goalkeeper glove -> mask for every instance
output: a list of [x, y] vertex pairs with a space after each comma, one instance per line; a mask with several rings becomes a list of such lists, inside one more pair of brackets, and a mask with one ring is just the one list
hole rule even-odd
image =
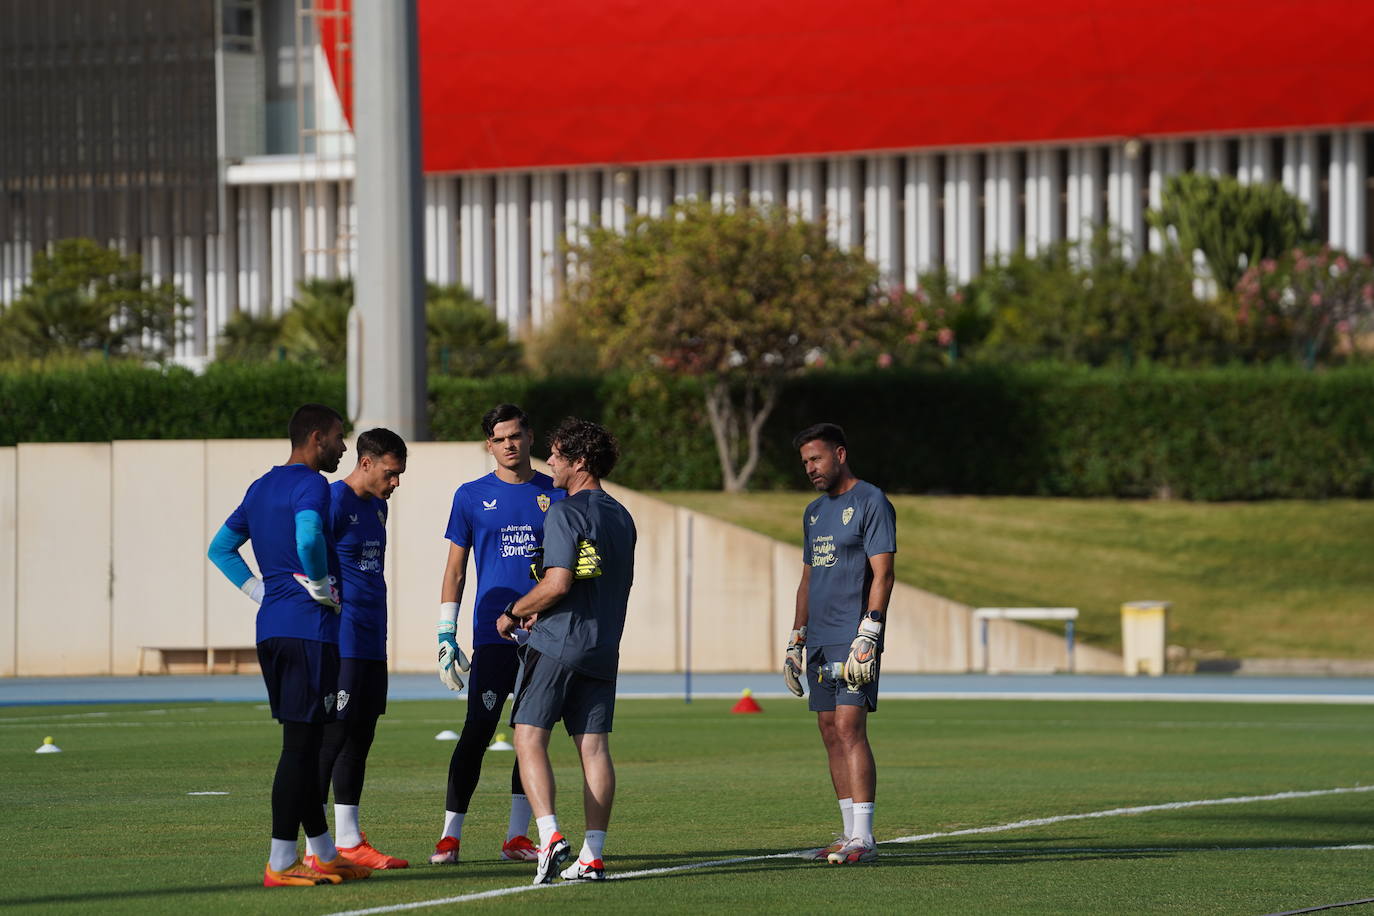
[[441, 682], [454, 692], [464, 689], [464, 681], [459, 672], [469, 672], [470, 662], [456, 642], [456, 626], [454, 622], [443, 621], [437, 625], [438, 647], [438, 671]]
[[807, 627], [804, 625], [798, 629], [792, 630], [786, 652], [786, 656], [783, 669], [784, 681], [789, 690], [795, 695], [800, 697], [804, 695], [802, 684], [805, 674], [805, 644]]
[[294, 574], [295, 579], [310, 595], [313, 600], [322, 605], [331, 609], [336, 613], [340, 613], [341, 603], [341, 598], [335, 577], [329, 576], [319, 579], [311, 579], [303, 574]]
[[844, 680], [851, 689], [857, 689], [872, 681], [876, 675], [878, 656], [878, 643], [883, 627], [883, 620], [875, 618], [876, 612], [869, 611], [860, 623], [857, 636], [852, 642], [849, 654], [844, 667]]
[[265, 589], [263, 581], [255, 576], [250, 576], [240, 587], [243, 592], [259, 606], [263, 603]]
[[594, 542], [586, 539], [579, 539], [577, 543], [578, 552], [574, 573], [574, 579], [586, 579], [598, 577], [602, 574], [601, 559]]

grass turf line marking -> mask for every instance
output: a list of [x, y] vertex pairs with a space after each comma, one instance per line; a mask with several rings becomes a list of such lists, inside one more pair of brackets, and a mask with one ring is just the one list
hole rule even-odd
[[[1023, 820], [1000, 825], [916, 835], [878, 842], [878, 845], [904, 844], [951, 837], [1003, 832], [1029, 827], [1050, 825], [1064, 822], [1211, 806], [1228, 805], [1368, 792], [1374, 791], [1374, 786], [1355, 786], [1316, 790], [1291, 791], [1264, 795], [1240, 796], [1107, 809], [1097, 811]], [[543, 885], [527, 884], [456, 896], [337, 912], [328, 916], [370, 916], [494, 898], [533, 891], [545, 891], [560, 887], [570, 887], [599, 882], [563, 882]], [[797, 858], [804, 854], [805, 849], [794, 852], [716, 860], [606, 875], [608, 881], [662, 875], [715, 867], [778, 859]], [[1363, 848], [1356, 846], [1332, 848]]]
[[1367, 898], [1358, 900], [1319, 905], [1301, 909], [1269, 914], [1269, 916], [1291, 916], [1353, 906], [1365, 905], [1374, 903], [1374, 898]]

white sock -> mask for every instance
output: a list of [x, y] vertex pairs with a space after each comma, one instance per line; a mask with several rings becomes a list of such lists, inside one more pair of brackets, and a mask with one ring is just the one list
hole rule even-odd
[[315, 837], [307, 837], [307, 849], [309, 853], [316, 856], [319, 861], [326, 862], [334, 860], [339, 854], [330, 834], [327, 831]]
[[606, 834], [605, 830], [588, 830], [585, 834], [583, 846], [578, 858], [581, 862], [590, 863], [602, 857]]
[[507, 840], [520, 836], [527, 835], [532, 812], [531, 806], [526, 796], [522, 794], [511, 794], [511, 808], [508, 829]]
[[838, 802], [842, 817], [843, 829], [843, 835], [846, 840], [853, 835], [854, 818], [853, 820], [853, 802], [852, 798], [840, 798]]
[[461, 839], [462, 827], [465, 816], [465, 812], [463, 813], [446, 810], [443, 831], [441, 838], [446, 837], [452, 837], [456, 839]]
[[336, 845], [344, 847], [354, 847], [360, 844], [362, 840], [359, 824], [358, 806], [336, 804], [334, 808], [335, 812], [335, 835]]
[[545, 848], [549, 845], [554, 834], [559, 832], [559, 828], [556, 815], [551, 814], [537, 819], [537, 827], [539, 835], [539, 842], [540, 848]]
[[874, 802], [853, 803], [853, 831], [851, 835], [852, 839], [860, 840], [870, 845], [873, 841], [872, 826], [873, 822]]
[[297, 845], [296, 840], [284, 840], [272, 838], [269, 855], [269, 867], [274, 871], [280, 872], [292, 866], [298, 858]]

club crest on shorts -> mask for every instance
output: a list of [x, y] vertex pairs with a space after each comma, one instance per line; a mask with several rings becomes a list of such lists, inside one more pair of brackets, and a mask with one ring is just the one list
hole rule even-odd
[[541, 493], [536, 496], [536, 503], [542, 511], [546, 512], [551, 504], [551, 501], [547, 494]]
[[324, 705], [327, 713], [334, 711], [336, 700], [336, 694], [331, 693], [324, 696]]
[[336, 697], [336, 711], [341, 712], [345, 709], [350, 699], [350, 694], [344, 690], [338, 690]]
[[841, 515], [842, 525], [847, 525], [854, 515], [855, 510], [852, 506], [844, 509]]
[[492, 711], [498, 698], [497, 694], [491, 690], [486, 690], [481, 697], [483, 702], [487, 710]]

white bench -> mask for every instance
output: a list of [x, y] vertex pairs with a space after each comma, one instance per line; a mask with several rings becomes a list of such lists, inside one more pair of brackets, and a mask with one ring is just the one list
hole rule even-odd
[[[138, 669], [139, 675], [180, 673], [182, 669], [190, 669], [185, 673], [219, 673], [218, 668], [223, 668], [225, 673], [237, 674], [243, 671], [258, 671], [257, 649], [252, 646], [209, 647], [203, 646], [186, 647], [182, 646], [167, 647], [147, 646], [140, 647]], [[156, 662], [151, 668], [149, 662]]]

